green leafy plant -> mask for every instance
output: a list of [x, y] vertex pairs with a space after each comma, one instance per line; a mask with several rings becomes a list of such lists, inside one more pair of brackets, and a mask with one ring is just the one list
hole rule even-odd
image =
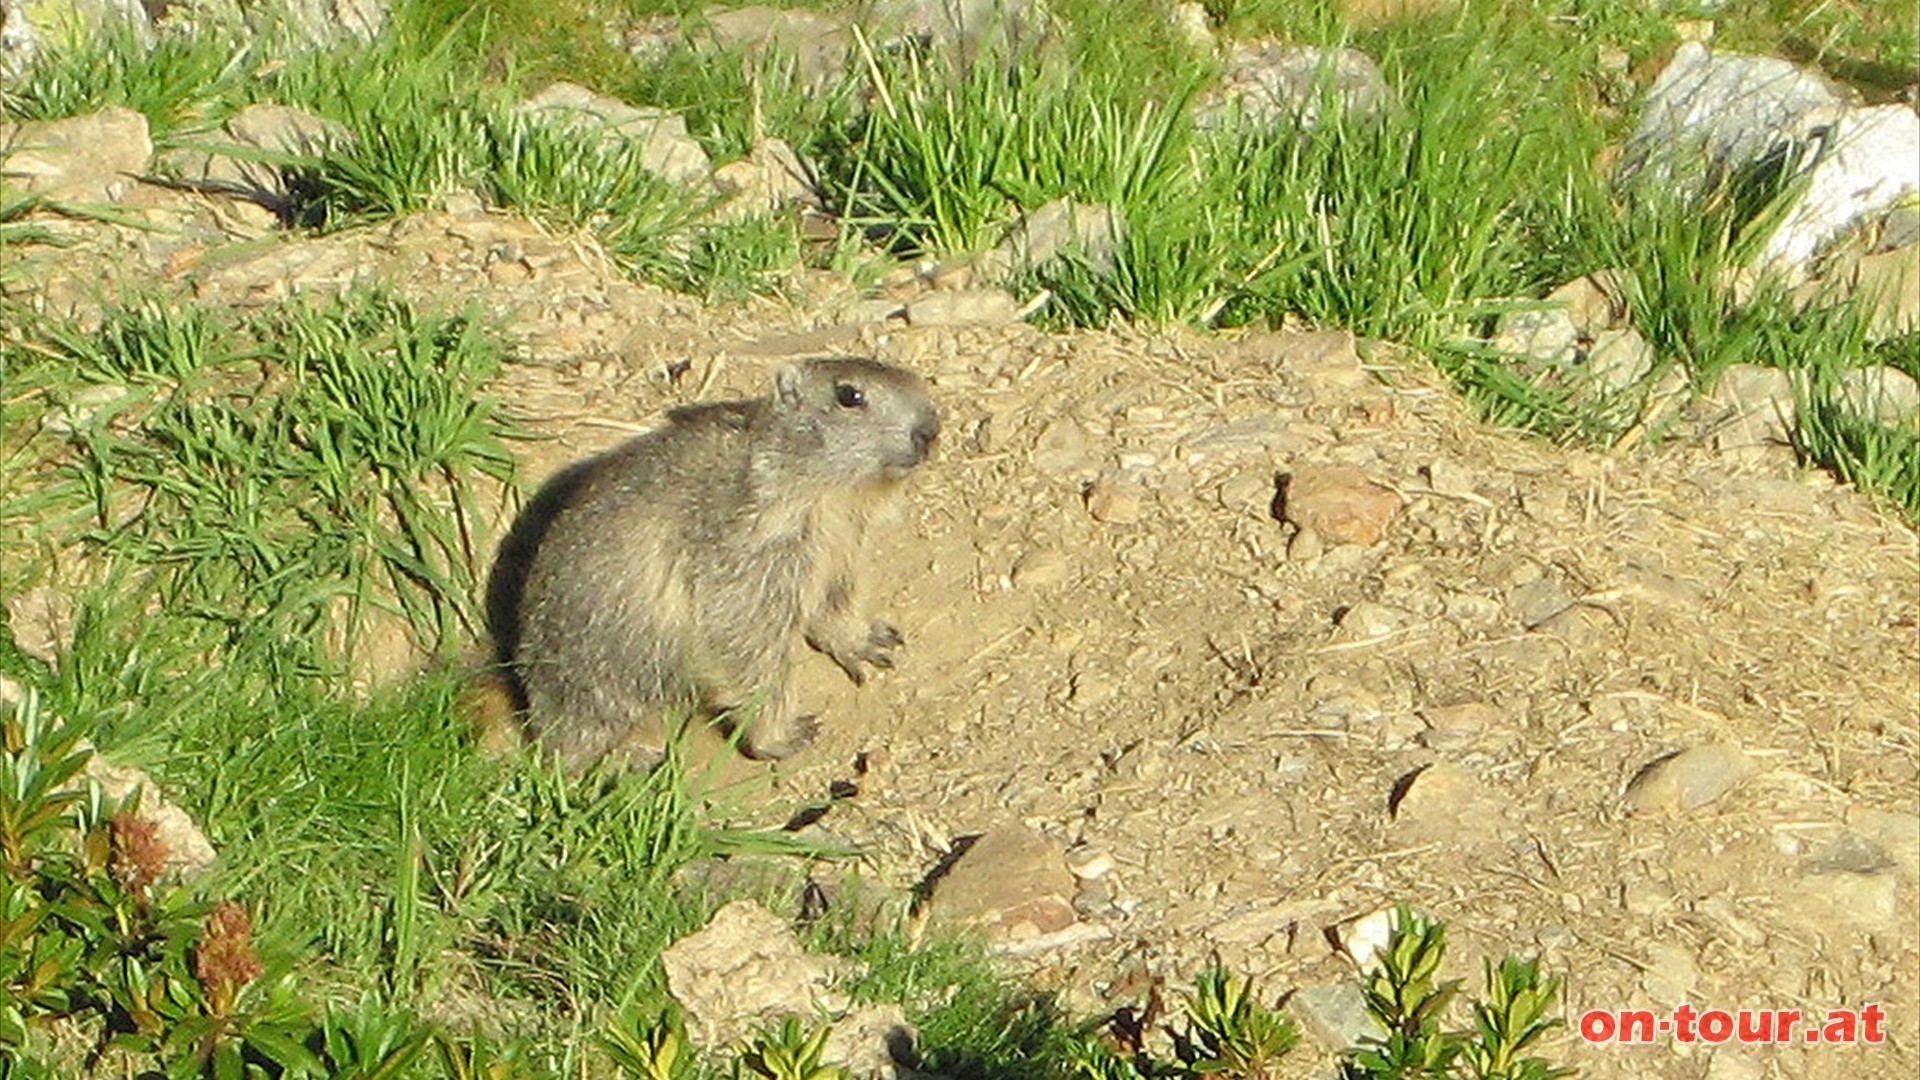
[[1486, 1000], [1474, 1003], [1474, 1037], [1464, 1043], [1461, 1057], [1470, 1075], [1480, 1080], [1543, 1080], [1570, 1075], [1573, 1070], [1553, 1067], [1543, 1060], [1520, 1055], [1560, 1021], [1548, 1016], [1562, 984], [1558, 977], [1542, 978], [1537, 961], [1508, 956], [1496, 967], [1491, 960], [1485, 961]]
[[1161, 1060], [1148, 1053], [1143, 1044], [1146, 1027], [1159, 1008], [1150, 1003], [1145, 1019], [1117, 1016], [1112, 1024], [1117, 1042], [1129, 1052], [1123, 1053], [1101, 1039], [1082, 1038], [1069, 1047], [1066, 1057], [1075, 1074], [1088, 1080], [1143, 1080], [1147, 1078], [1184, 1078], [1217, 1077], [1227, 1080], [1269, 1080], [1299, 1039], [1295, 1023], [1260, 1003], [1254, 981], [1216, 966], [1202, 970], [1195, 978], [1193, 990], [1185, 996], [1185, 1030], [1172, 1031], [1176, 1054], [1174, 1060]]
[[1353, 1057], [1361, 1076], [1379, 1078], [1445, 1075], [1460, 1051], [1459, 1041], [1442, 1030], [1446, 1009], [1458, 991], [1458, 981], [1437, 981], [1437, 974], [1446, 952], [1444, 924], [1418, 913], [1403, 904], [1396, 908], [1392, 934], [1367, 979], [1363, 993], [1367, 1010], [1387, 1029], [1385, 1037], [1366, 1041]]
[[633, 1080], [676, 1080], [687, 1075], [690, 1065], [684, 1034], [676, 1014], [669, 1009], [650, 1021], [636, 1013], [616, 1015], [599, 1037], [599, 1044], [608, 1057]]
[[808, 1031], [795, 1016], [788, 1015], [776, 1028], [749, 1039], [738, 1051], [733, 1073], [735, 1080], [849, 1080], [849, 1073], [844, 1068], [822, 1064], [820, 1059], [831, 1030], [830, 1025]]
[[1548, 1080], [1571, 1075], [1573, 1071], [1521, 1054], [1561, 1021], [1550, 1016], [1561, 985], [1558, 977], [1543, 977], [1536, 961], [1509, 956], [1497, 964], [1485, 963], [1486, 997], [1473, 1004], [1474, 1027], [1469, 1030], [1448, 1030], [1444, 1025], [1448, 1007], [1459, 991], [1458, 980], [1439, 981], [1437, 976], [1446, 954], [1445, 925], [1402, 904], [1396, 908], [1391, 934], [1367, 980], [1363, 993], [1368, 1012], [1387, 1030], [1384, 1036], [1366, 1038], [1347, 1052], [1346, 1075], [1357, 1080], [1405, 1080], [1461, 1077], [1476, 1080]]
[[1278, 1061], [1299, 1041], [1296, 1027], [1290, 1020], [1258, 1003], [1252, 979], [1233, 975], [1218, 967], [1201, 972], [1188, 999], [1189, 1039], [1201, 1053], [1188, 1067], [1197, 1075], [1218, 1075], [1236, 1080], [1260, 1080], [1272, 1076]]
[[0, 1055], [33, 1057], [33, 1030], [42, 1021], [60, 1017], [99, 1034], [93, 1051], [159, 1063], [168, 1077], [243, 1076], [245, 1061], [270, 1061], [289, 1070], [308, 1069], [315, 1060], [305, 1046], [312, 1018], [282, 970], [275, 975], [257, 958], [250, 913], [232, 900], [210, 904], [164, 882], [170, 851], [154, 823], [102, 798], [98, 787], [80, 781], [90, 751], [76, 726], [55, 720], [32, 692], [0, 721], [0, 957]]

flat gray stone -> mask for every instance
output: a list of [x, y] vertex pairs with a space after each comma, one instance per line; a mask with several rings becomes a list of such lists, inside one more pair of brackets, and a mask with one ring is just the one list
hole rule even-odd
[[1288, 1000], [1287, 1011], [1300, 1023], [1302, 1031], [1327, 1051], [1336, 1052], [1358, 1044], [1364, 1037], [1385, 1037], [1386, 1031], [1366, 1008], [1363, 992], [1357, 983], [1343, 982], [1301, 988]]

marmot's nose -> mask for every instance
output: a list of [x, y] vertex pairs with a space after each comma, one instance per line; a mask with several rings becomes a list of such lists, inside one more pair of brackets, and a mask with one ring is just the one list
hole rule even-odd
[[940, 430], [940, 425], [937, 415], [929, 415], [916, 424], [911, 432], [911, 439], [917, 456], [923, 460], [927, 455]]

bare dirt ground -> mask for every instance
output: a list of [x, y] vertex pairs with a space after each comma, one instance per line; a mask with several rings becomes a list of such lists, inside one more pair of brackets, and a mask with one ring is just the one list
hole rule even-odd
[[[1651, 1044], [1591, 1046], [1563, 1029], [1544, 1051], [1596, 1078], [1894, 1077], [1920, 1068], [1920, 552], [1913, 529], [1779, 449], [1734, 457], [1681, 446], [1614, 454], [1562, 449], [1485, 429], [1416, 358], [1334, 333], [1232, 335], [906, 326], [824, 274], [795, 277], [800, 302], [715, 308], [623, 281], [589, 248], [506, 217], [436, 214], [321, 240], [231, 249], [117, 233], [114, 265], [176, 283], [204, 302], [242, 304], [380, 279], [424, 300], [479, 301], [525, 341], [526, 355], [495, 387], [516, 419], [549, 438], [520, 445], [529, 481], [644, 428], [670, 403], [760, 393], [781, 359], [825, 352], [860, 352], [919, 371], [933, 382], [948, 432], [874, 560], [874, 600], [910, 641], [899, 668], [857, 691], [822, 657], [803, 665], [803, 690], [825, 721], [814, 747], [763, 772], [779, 805], [822, 800], [835, 780], [859, 785], [810, 829], [861, 846], [860, 873], [904, 890], [918, 883], [959, 838], [1019, 822], [1054, 840], [1084, 874], [1070, 931], [1016, 948], [1016, 962], [1084, 1013], [1141, 1004], [1154, 977], [1178, 984], [1215, 956], [1274, 991], [1351, 983], [1356, 969], [1334, 946], [1354, 921], [1405, 899], [1449, 922], [1454, 972], [1477, 987], [1480, 958], [1519, 950], [1566, 977], [1565, 1012], [1627, 1008], [1828, 1009], [1882, 1004], [1888, 1037], [1880, 1046]], [[1373, 545], [1300, 542], [1273, 512], [1278, 476], [1325, 465], [1350, 465], [1397, 496], [1398, 509]], [[1708, 802], [1627, 810], [1628, 782], [1664, 754], [1727, 745], [1736, 786]], [[100, 280], [70, 248], [47, 290], [54, 302], [81, 300]], [[1328, 1074], [1304, 1054], [1300, 1075]]]

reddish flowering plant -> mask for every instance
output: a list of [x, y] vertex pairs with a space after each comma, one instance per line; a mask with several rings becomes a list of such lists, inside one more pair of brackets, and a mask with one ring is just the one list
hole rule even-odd
[[154, 821], [124, 810], [111, 818], [112, 870], [122, 887], [136, 895], [142, 895], [159, 880], [166, 867], [170, 852]]
[[193, 969], [207, 996], [209, 1015], [224, 1017], [229, 1015], [241, 989], [262, 973], [263, 969], [253, 952], [250, 917], [244, 906], [231, 900], [217, 904], [207, 918], [204, 934], [193, 955]]

